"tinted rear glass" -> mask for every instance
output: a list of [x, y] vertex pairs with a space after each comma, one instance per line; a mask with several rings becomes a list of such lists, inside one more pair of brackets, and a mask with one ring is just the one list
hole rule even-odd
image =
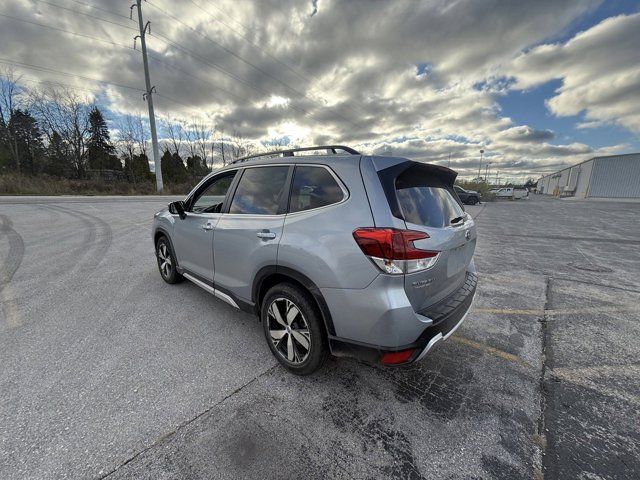
[[236, 214], [253, 214], [272, 215], [277, 214], [284, 191], [289, 166], [277, 166], [275, 167], [269, 167], [249, 168], [245, 170], [239, 183], [231, 204], [229, 213]]
[[326, 168], [310, 166], [297, 166], [295, 171], [289, 212], [294, 212], [307, 210], [317, 208], [339, 202], [343, 199], [344, 195], [342, 190], [332, 175]]
[[451, 224], [451, 220], [464, 215], [463, 209], [454, 198], [450, 191], [444, 187], [424, 186], [413, 186], [405, 188], [396, 188], [396, 192], [399, 204], [406, 222], [429, 227], [442, 228]]

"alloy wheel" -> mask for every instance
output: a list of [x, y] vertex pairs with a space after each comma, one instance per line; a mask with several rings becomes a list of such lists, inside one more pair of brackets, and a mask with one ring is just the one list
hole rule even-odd
[[162, 241], [158, 246], [158, 257], [161, 274], [166, 278], [167, 278], [171, 275], [172, 263], [170, 254], [166, 244]]
[[270, 338], [276, 350], [284, 359], [293, 364], [300, 364], [304, 362], [309, 354], [311, 346], [311, 336], [307, 322], [301, 310], [290, 300], [286, 298], [280, 297], [274, 300], [268, 308], [267, 315], [268, 326]]

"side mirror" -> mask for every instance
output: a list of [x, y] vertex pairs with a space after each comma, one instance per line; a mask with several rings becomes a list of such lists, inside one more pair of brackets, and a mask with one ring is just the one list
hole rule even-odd
[[182, 219], [186, 218], [186, 213], [184, 207], [184, 202], [182, 201], [177, 201], [169, 204], [169, 209], [170, 213], [179, 215], [180, 219]]

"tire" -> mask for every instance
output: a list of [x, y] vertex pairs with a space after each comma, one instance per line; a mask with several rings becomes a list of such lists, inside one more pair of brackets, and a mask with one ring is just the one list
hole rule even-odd
[[477, 197], [471, 197], [469, 200], [469, 205], [475, 205], [480, 202], [479, 201]]
[[181, 282], [184, 278], [178, 273], [176, 268], [177, 264], [176, 258], [170, 243], [166, 236], [161, 236], [156, 243], [156, 258], [160, 274], [164, 281], [170, 284], [175, 284]]
[[[288, 283], [281, 283], [271, 288], [266, 294], [262, 303], [260, 316], [268, 346], [281, 365], [291, 372], [297, 375], [308, 375], [318, 370], [324, 363], [328, 355], [328, 346], [322, 319], [314, 302], [308, 293], [298, 287]], [[298, 313], [293, 312], [294, 307]]]

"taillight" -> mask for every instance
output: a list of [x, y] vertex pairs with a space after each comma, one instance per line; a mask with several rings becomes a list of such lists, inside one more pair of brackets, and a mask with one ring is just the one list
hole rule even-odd
[[383, 354], [380, 359], [380, 363], [383, 364], [389, 365], [406, 363], [411, 357], [415, 350], [413, 349], [409, 349], [396, 352], [388, 352]]
[[353, 233], [354, 238], [366, 256], [385, 273], [392, 274], [412, 273], [430, 268], [436, 263], [439, 252], [419, 249], [414, 245], [413, 241], [430, 238], [428, 234], [424, 232], [391, 228], [358, 228]]

